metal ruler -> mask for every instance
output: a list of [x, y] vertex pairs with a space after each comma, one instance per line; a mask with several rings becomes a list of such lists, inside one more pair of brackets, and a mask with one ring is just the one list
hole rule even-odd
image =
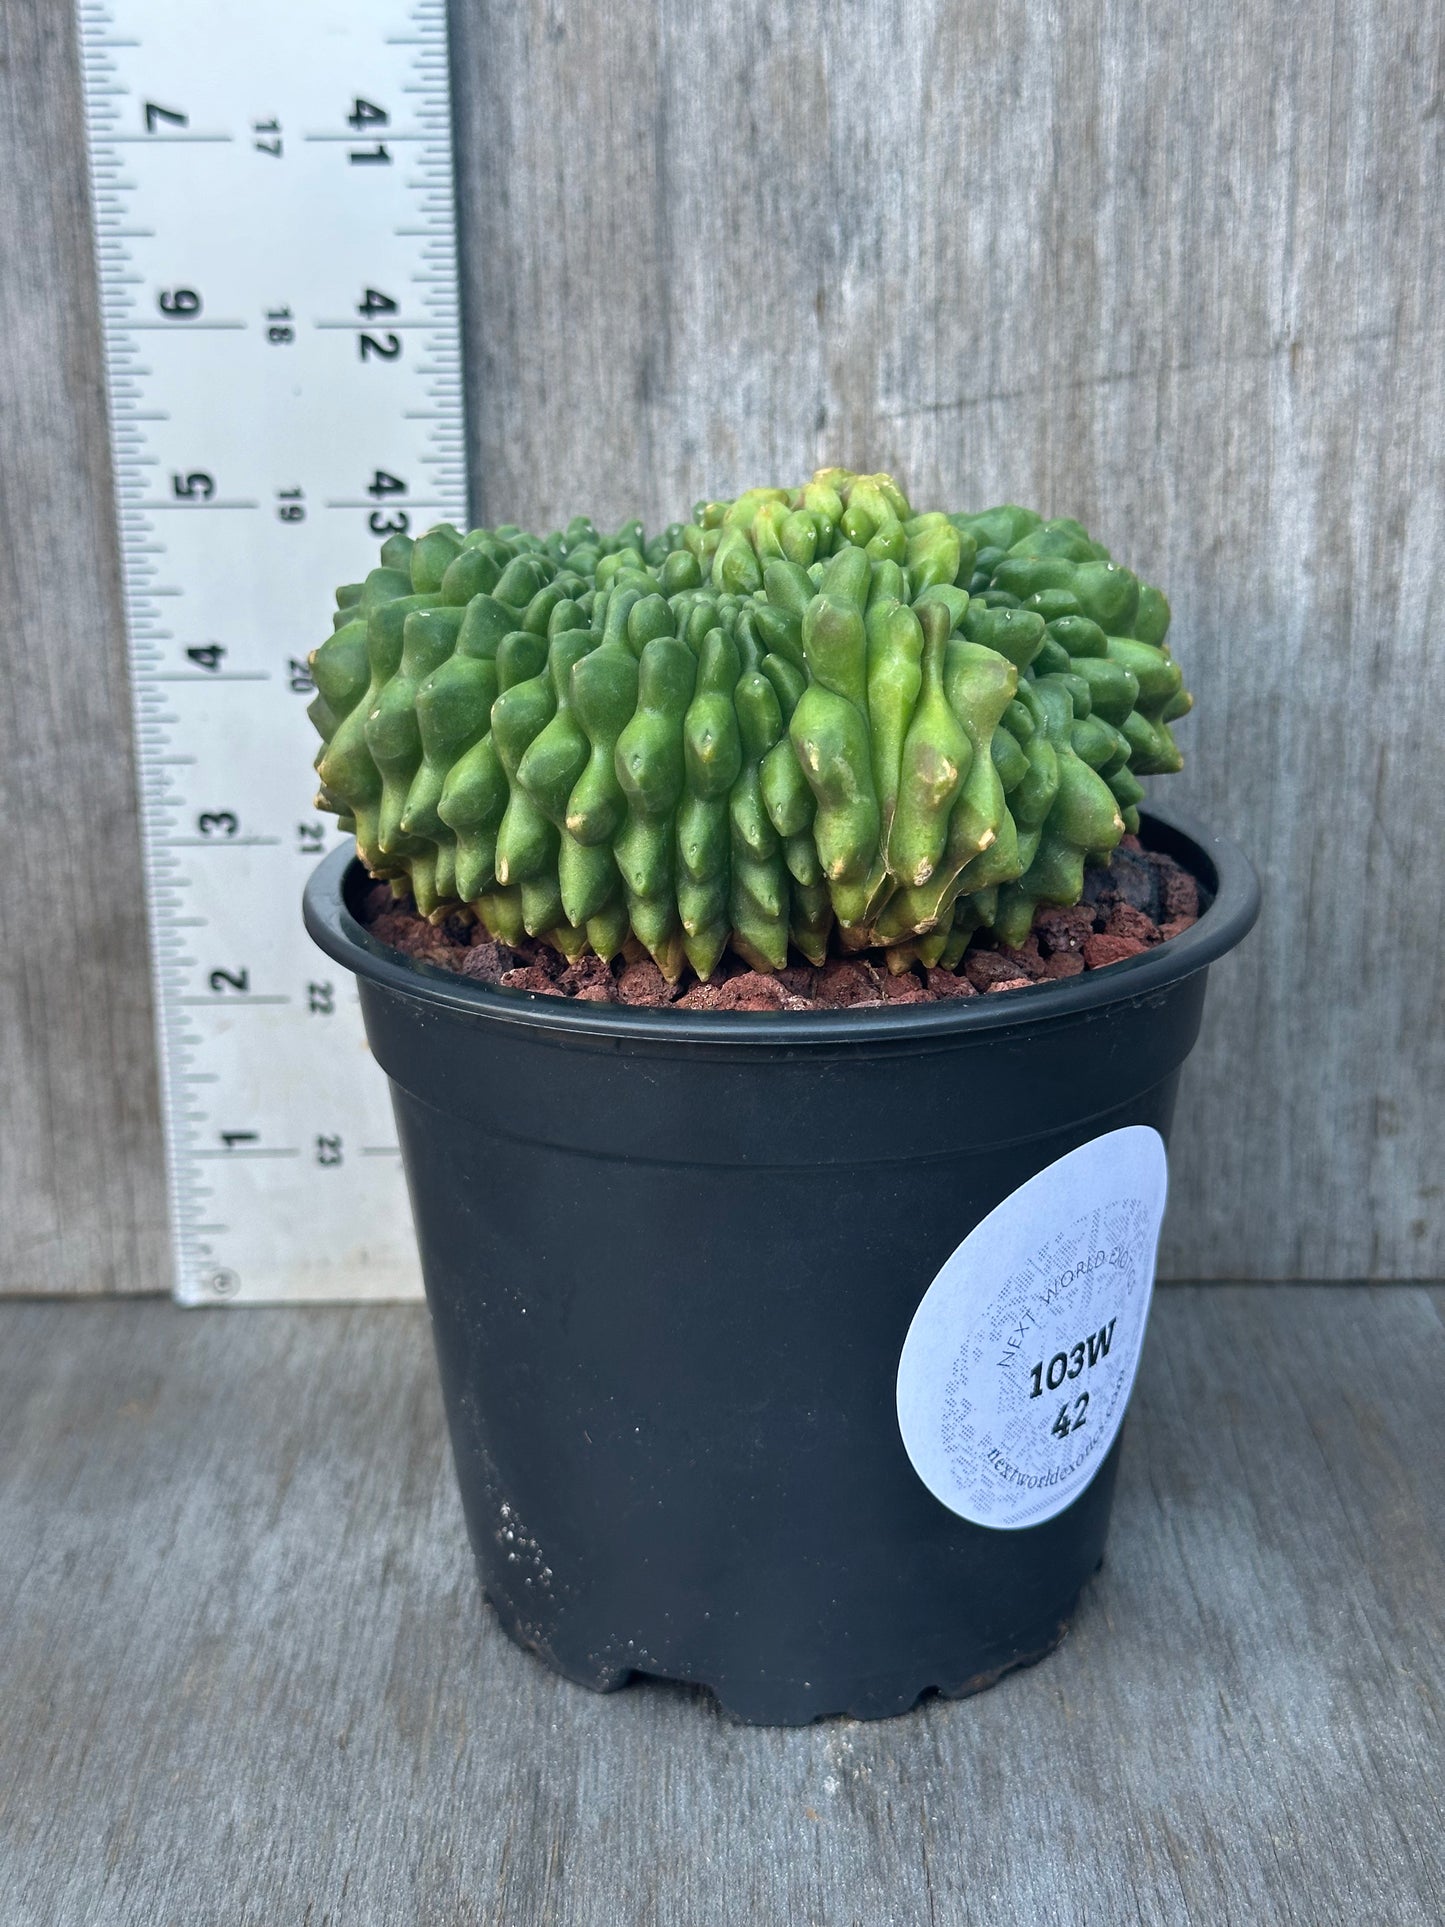
[[307, 653], [329, 631], [330, 589], [370, 568], [386, 532], [465, 517], [464, 447], [445, 11], [432, 0], [79, 0], [170, 1169], [177, 1295], [184, 1303], [413, 1296], [420, 1285], [385, 1080], [366, 1052], [353, 983], [313, 949], [300, 924], [300, 888], [337, 833], [315, 810]]

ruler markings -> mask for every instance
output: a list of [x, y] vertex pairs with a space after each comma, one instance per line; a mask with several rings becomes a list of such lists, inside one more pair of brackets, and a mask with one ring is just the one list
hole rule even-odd
[[[168, 0], [81, 0], [82, 39], [144, 842], [170, 1163], [177, 1294], [186, 1301], [411, 1295], [417, 1288], [407, 1209], [381, 1076], [362, 1047], [356, 989], [300, 935], [296, 893], [329, 839], [306, 782], [308, 650], [326, 631], [326, 588], [375, 562], [373, 471], [425, 481], [383, 511], [461, 520], [465, 510], [456, 277], [444, 12], [429, 0], [315, 0], [308, 7], [258, 0], [242, 14], [210, 0], [178, 14]], [[338, 360], [334, 337], [348, 329], [381, 345]], [[410, 286], [426, 318], [386, 314]]]

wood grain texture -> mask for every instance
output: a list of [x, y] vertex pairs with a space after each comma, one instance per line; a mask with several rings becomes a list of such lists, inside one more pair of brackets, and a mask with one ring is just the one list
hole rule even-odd
[[510, 1646], [479, 1599], [447, 1458], [424, 1313], [415, 1307], [187, 1316], [163, 1306], [0, 1306], [0, 1916], [8, 1927], [212, 1927], [212, 1922], [475, 1927], [755, 1927], [758, 1922], [1186, 1924], [1378, 1921], [1430, 1927], [1445, 1914], [1445, 1808], [1439, 1776], [1445, 1696], [1445, 1492], [1437, 1438], [1445, 1296], [1414, 1288], [1177, 1288], [1158, 1300], [1125, 1445], [1109, 1556], [1060, 1652], [972, 1702], [930, 1702], [902, 1720], [775, 1731], [725, 1725], [705, 1696], [653, 1683], [597, 1699]]
[[820, 460], [895, 469], [924, 504], [1021, 500], [1080, 517], [1173, 597], [1177, 644], [1199, 704], [1183, 735], [1191, 765], [1167, 793], [1245, 843], [1265, 876], [1264, 922], [1242, 954], [1217, 968], [1209, 1017], [1181, 1102], [1164, 1269], [1186, 1277], [1445, 1275], [1445, 1216], [1431, 1128], [1445, 1109], [1440, 798], [1420, 777], [1441, 752], [1445, 667], [1429, 615], [1445, 587], [1445, 250], [1440, 245], [1443, 70], [1439, 37], [1406, 0], [1368, 0], [1321, 14], [1264, 0], [1207, 0], [1203, 6], [900, 4], [564, 9], [534, 1], [453, 10], [477, 504], [483, 519], [551, 523], [577, 508], [662, 519], [703, 495], [800, 475]]
[[5, 1], [0, 86], [0, 227], [8, 238], [0, 284], [0, 438], [0, 592], [7, 699], [0, 707], [0, 804], [6, 824], [6, 872], [0, 914], [0, 1291], [90, 1293], [153, 1290], [166, 1275], [163, 1169], [135, 783], [128, 717], [120, 577], [111, 498], [105, 391], [72, 7]]
[[[1445, 665], [1429, 624], [1445, 583], [1445, 250], [1438, 244], [1445, 78], [1437, 21], [1398, 0], [1365, 0], [1321, 14], [1264, 0], [1142, 10], [1118, 0], [808, 4], [583, 8], [457, 0], [453, 21], [475, 507], [488, 519], [674, 513], [699, 495], [837, 460], [897, 468], [920, 501], [1019, 498], [1080, 515], [1173, 596], [1178, 645], [1200, 705], [1184, 733], [1191, 766], [1168, 792], [1244, 842], [1265, 874], [1266, 915], [1244, 952], [1221, 966], [1180, 1111], [1164, 1268], [1176, 1277], [1445, 1276], [1445, 1211], [1431, 1147], [1445, 1098], [1440, 751]], [[23, 239], [2, 287], [6, 650], [18, 667], [0, 728], [0, 793], [20, 860], [0, 901], [0, 1016], [7, 1108], [0, 1174], [0, 1291], [145, 1289], [163, 1274], [148, 984], [134, 892], [136, 845], [75, 52], [67, 7], [2, 0], [8, 25], [0, 99], [0, 222]]]

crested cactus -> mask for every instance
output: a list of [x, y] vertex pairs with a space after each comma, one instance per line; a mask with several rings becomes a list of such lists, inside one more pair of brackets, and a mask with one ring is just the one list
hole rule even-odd
[[731, 502], [708, 502], [649, 541], [636, 521], [605, 537], [583, 517], [542, 541], [514, 527], [390, 537], [366, 581], [338, 590], [334, 632], [313, 654], [320, 804], [354, 832], [362, 862], [436, 919], [465, 906], [499, 938], [543, 937], [572, 958], [590, 950], [608, 960], [635, 940], [674, 981], [688, 964], [706, 980], [729, 945], [757, 969], [781, 969], [791, 946], [820, 963], [834, 934], [843, 949], [882, 947], [893, 964], [955, 962], [981, 925], [1019, 945], [1039, 905], [1077, 902], [1087, 864], [1103, 862], [1138, 817], [1142, 777], [1181, 767], [1170, 725], [1191, 707], [1166, 641], [1169, 605], [1074, 523], [1008, 505], [973, 515], [914, 513], [892, 477], [825, 468], [801, 489], [752, 489]]

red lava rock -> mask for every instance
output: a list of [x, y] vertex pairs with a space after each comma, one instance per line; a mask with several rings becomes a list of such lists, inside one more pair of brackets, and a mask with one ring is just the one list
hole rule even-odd
[[1037, 938], [1031, 933], [1022, 947], [1015, 949], [1000, 945], [997, 953], [1012, 966], [1015, 975], [1020, 975], [1034, 982], [1043, 976], [1044, 963]]
[[628, 965], [617, 982], [616, 993], [618, 1000], [624, 1004], [636, 1006], [658, 1006], [670, 1004], [677, 998], [676, 988], [669, 985], [657, 965], [651, 959]]
[[1130, 853], [1143, 854], [1143, 846], [1139, 838], [1132, 833], [1126, 833], [1120, 840], [1118, 848]]
[[1044, 963], [1044, 981], [1056, 981], [1082, 974], [1085, 968], [1083, 956], [1077, 951], [1061, 950], [1050, 956]]
[[752, 1012], [782, 1009], [788, 994], [775, 976], [752, 970], [733, 977], [719, 987], [719, 1000], [716, 1008], [746, 1012]]
[[877, 1009], [1022, 988], [1033, 982], [1062, 980], [1133, 956], [1192, 927], [1199, 914], [1199, 885], [1175, 860], [1125, 837], [1108, 867], [1086, 870], [1086, 900], [1077, 906], [1041, 908], [1026, 942], [1017, 950], [998, 945], [986, 933], [956, 971], [935, 967], [892, 972], [863, 953], [833, 958], [820, 968], [797, 962], [776, 973], [757, 970], [727, 951], [712, 982], [670, 986], [654, 962], [629, 944], [633, 960], [615, 971], [595, 955], [569, 961], [542, 939], [525, 938], [512, 945], [493, 940], [482, 925], [454, 912], [435, 926], [419, 915], [410, 896], [395, 897], [387, 883], [370, 885], [360, 907], [372, 936], [410, 957], [489, 983], [540, 995], [564, 996], [587, 1002], [703, 1010]]
[[884, 1000], [890, 1003], [906, 1004], [929, 1000], [927, 992], [917, 976], [910, 970], [895, 974], [886, 970], [880, 973], [880, 987]]
[[675, 1008], [685, 1011], [705, 1011], [721, 1008], [722, 985], [715, 982], [704, 983], [700, 981], [695, 984], [678, 999]]
[[517, 949], [518, 964], [535, 967], [555, 982], [560, 982], [569, 968], [568, 960], [548, 943], [527, 937]]
[[937, 1000], [971, 997], [977, 994], [973, 985], [966, 976], [938, 967], [931, 967], [928, 972], [928, 985]]
[[964, 960], [964, 970], [968, 979], [978, 991], [985, 992], [1002, 983], [1010, 985], [1029, 980], [1021, 975], [1019, 967], [998, 951], [986, 950], [968, 953]]
[[1176, 864], [1171, 863], [1160, 879], [1164, 919], [1171, 922], [1186, 918], [1191, 921], [1197, 920], [1200, 909], [1198, 884], [1195, 878]]
[[868, 965], [856, 961], [841, 960], [828, 963], [817, 977], [814, 993], [815, 1001], [826, 1008], [856, 1007], [863, 1004], [874, 1006], [881, 1003], [876, 975]]
[[1138, 938], [1100, 933], [1089, 938], [1083, 946], [1083, 961], [1088, 969], [1097, 969], [1121, 961], [1130, 956], [1142, 953], [1148, 946]]
[[504, 988], [557, 997], [565, 995], [556, 979], [539, 963], [534, 962], [504, 971], [499, 981]]
[[589, 954], [568, 965], [557, 982], [565, 993], [583, 1001], [602, 1002], [615, 1002], [617, 986], [609, 967], [601, 958]]
[[1159, 942], [1159, 930], [1154, 921], [1137, 908], [1127, 904], [1118, 904], [1111, 911], [1105, 922], [1105, 933], [1110, 936], [1132, 938], [1147, 946]]
[[404, 920], [394, 913], [372, 925], [373, 932], [378, 933], [399, 923], [404, 925], [397, 934], [387, 934], [383, 938], [415, 960], [453, 969], [466, 953], [448, 941], [444, 934], [424, 921], [413, 917]]
[[1050, 907], [1036, 914], [1033, 934], [1045, 956], [1061, 953], [1078, 953], [1084, 941], [1095, 931], [1095, 913], [1088, 906], [1082, 904], [1068, 908]]
[[515, 959], [510, 949], [484, 936], [480, 941], [474, 939], [460, 958], [456, 966], [460, 973], [489, 984], [499, 984], [503, 973], [514, 967]]
[[777, 980], [789, 994], [809, 1000], [813, 998], [818, 973], [813, 965], [788, 965], [776, 974]]

